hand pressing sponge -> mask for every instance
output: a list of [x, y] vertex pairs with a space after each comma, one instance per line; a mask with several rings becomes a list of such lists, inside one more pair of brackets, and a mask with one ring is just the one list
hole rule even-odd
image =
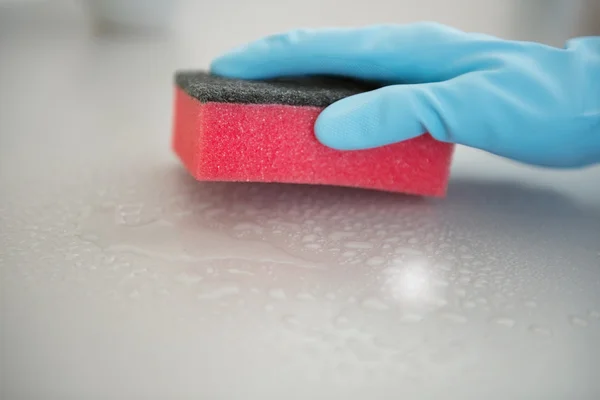
[[320, 111], [339, 99], [377, 88], [369, 84], [342, 78], [324, 77], [285, 78], [259, 81], [240, 80], [220, 77], [201, 71], [181, 71], [176, 73], [173, 148], [189, 172], [198, 180], [209, 181], [276, 182], [302, 184], [315, 184], [354, 187], [427, 196], [443, 197], [446, 193], [454, 145], [437, 141], [427, 134], [399, 143], [371, 149], [351, 151], [334, 150], [320, 143], [314, 133], [314, 125]]

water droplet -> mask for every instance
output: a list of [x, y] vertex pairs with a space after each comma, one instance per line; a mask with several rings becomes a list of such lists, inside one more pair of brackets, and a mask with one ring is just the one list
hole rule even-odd
[[388, 310], [389, 306], [385, 303], [379, 299], [375, 298], [366, 298], [362, 303], [363, 307], [375, 310]]
[[401, 352], [395, 353], [390, 357], [390, 360], [395, 363], [399, 364], [399, 366], [404, 367], [407, 360], [410, 356], [405, 353], [407, 352], [402, 351]]
[[380, 357], [379, 352], [373, 348], [363, 341], [356, 338], [349, 338], [346, 343], [347, 347], [351, 350], [358, 360], [363, 361], [377, 361]]
[[343, 376], [346, 376], [352, 374], [354, 370], [354, 368], [350, 363], [346, 362], [340, 362], [336, 367], [337, 372]]
[[282, 289], [276, 288], [278, 289], [270, 289], [268, 293], [270, 297], [280, 300], [286, 299], [287, 296], [286, 295], [283, 289]]
[[[155, 259], [159, 258], [170, 261], [199, 261], [235, 259], [268, 261], [293, 265], [302, 268], [318, 268], [316, 264], [293, 255], [269, 242], [260, 240], [239, 240], [219, 229], [214, 229], [198, 224], [186, 224], [180, 219], [173, 221], [157, 218], [132, 225], [117, 225], [112, 217], [118, 210], [113, 206], [100, 206], [83, 215], [79, 222], [77, 236], [85, 241], [91, 242], [101, 247], [104, 251], [135, 254]], [[235, 252], [230, 251], [235, 247]]]
[[596, 319], [600, 319], [600, 311], [595, 310], [591, 310], [589, 313], [589, 317], [592, 318]]
[[302, 293], [297, 294], [296, 298], [303, 301], [311, 301], [315, 300], [315, 297], [309, 293], [305, 292], [300, 292]]
[[456, 290], [455, 288], [455, 293], [457, 297], [462, 298], [466, 297], [466, 290], [461, 288], [457, 288]]
[[338, 327], [342, 327], [347, 325], [349, 324], [349, 320], [346, 316], [340, 315], [341, 316], [337, 316], [334, 320], [334, 325]]
[[462, 307], [465, 309], [471, 309], [476, 308], [476, 303], [472, 301], [465, 301], [462, 303]]
[[315, 249], [320, 249], [322, 246], [320, 244], [316, 243], [306, 243], [304, 247], [308, 249], [317, 250]]
[[395, 249], [395, 253], [410, 256], [418, 256], [423, 255], [423, 252], [419, 250], [408, 247], [398, 247]]
[[336, 296], [334, 293], [330, 292], [325, 295], [325, 297], [329, 300], [335, 300]]
[[295, 316], [291, 315], [286, 315], [282, 317], [282, 321], [286, 326], [294, 328], [299, 326], [300, 324], [300, 322]]
[[444, 313], [440, 316], [445, 319], [454, 323], [464, 324], [468, 321], [467, 317], [461, 314], [451, 313]]
[[181, 273], [175, 277], [175, 281], [186, 285], [191, 285], [196, 284], [204, 279], [203, 278], [203, 277], [199, 275], [195, 274]]
[[205, 292], [198, 295], [198, 299], [209, 299], [211, 300], [224, 298], [230, 296], [237, 295], [240, 291], [239, 287], [235, 285], [231, 284], [232, 285], [227, 285], [213, 289], [215, 290]]
[[496, 324], [504, 326], [510, 328], [514, 327], [516, 323], [517, 322], [513, 319], [505, 317], [497, 317], [499, 318], [495, 318], [494, 321]]
[[445, 280], [437, 278], [433, 278], [432, 282], [432, 286], [435, 287], [447, 287], [449, 286], [449, 282]]
[[208, 267], [206, 270], [207, 274], [214, 274], [215, 270], [213, 267]]
[[264, 308], [265, 308], [265, 311], [269, 312], [269, 313], [273, 311], [274, 311], [275, 307], [274, 305], [269, 303], [270, 304], [266, 304]]
[[488, 284], [486, 280], [482, 279], [480, 279], [475, 282], [473, 286], [478, 289], [485, 289]]
[[448, 305], [448, 301], [446, 299], [439, 297], [434, 297], [427, 300], [427, 303], [436, 308], [442, 308]]
[[443, 271], [448, 272], [452, 271], [453, 269], [452, 265], [444, 263], [442, 264], [438, 264], [436, 265], [439, 269]]
[[233, 230], [238, 231], [252, 231], [258, 233], [262, 233], [263, 229], [262, 227], [256, 224], [252, 223], [237, 223], [233, 228]]
[[339, 241], [343, 239], [352, 237], [356, 235], [356, 233], [352, 232], [348, 232], [338, 231], [330, 234], [329, 237], [332, 241]]
[[99, 239], [97, 235], [89, 233], [86, 233], [86, 234], [79, 235], [81, 239], [87, 242], [96, 243], [98, 240]]
[[345, 248], [358, 249], [371, 249], [373, 246], [373, 244], [368, 242], [364, 242], [352, 241], [344, 244]]
[[531, 301], [527, 301], [524, 303], [525, 307], [530, 308], [535, 308], [537, 307], [537, 303], [534, 301], [533, 301], [529, 300]]
[[247, 275], [251, 276], [255, 274], [254, 273], [249, 271], [242, 270], [233, 268], [229, 269], [228, 268], [228, 272], [235, 275]]
[[552, 332], [550, 329], [543, 326], [534, 324], [535, 325], [530, 325], [530, 327], [528, 328], [531, 333], [542, 336], [552, 336]]
[[346, 257], [352, 257], [358, 254], [354, 251], [347, 251], [341, 254], [343, 255], [341, 256]]
[[366, 264], [369, 266], [376, 266], [381, 265], [385, 263], [385, 258], [380, 256], [375, 256], [368, 259], [367, 258]]
[[315, 234], [307, 234], [309, 235], [305, 235], [302, 239], [302, 242], [313, 242], [319, 237]]
[[212, 209], [209, 209], [205, 211], [204, 212], [204, 216], [208, 219], [213, 219], [219, 215], [220, 214], [222, 214], [226, 211], [223, 209], [216, 208]]
[[403, 323], [417, 323], [421, 322], [424, 318], [422, 315], [418, 314], [405, 314], [400, 317], [400, 322]]
[[580, 316], [573, 315], [569, 317], [569, 319], [572, 325], [580, 327], [587, 327], [588, 325], [588, 321], [584, 318]]

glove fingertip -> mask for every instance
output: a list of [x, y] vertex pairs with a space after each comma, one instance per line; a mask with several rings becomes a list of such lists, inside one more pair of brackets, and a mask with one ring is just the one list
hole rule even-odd
[[361, 111], [353, 107], [347, 107], [352, 104], [354, 99], [348, 98], [333, 104], [324, 110], [319, 116], [315, 124], [315, 134], [318, 140], [323, 144], [328, 147], [339, 150], [357, 150], [375, 147], [378, 145], [376, 138], [370, 136], [364, 127], [365, 117]]
[[356, 150], [380, 147], [407, 140], [423, 134], [423, 126], [420, 121], [419, 103], [415, 99], [415, 94], [413, 90], [399, 86], [392, 86], [348, 97], [334, 103], [321, 112], [315, 124], [315, 131], [318, 141], [330, 147], [341, 150]]
[[315, 136], [319, 142], [327, 147], [337, 150], [349, 150], [349, 149], [343, 138], [338, 133], [338, 129], [336, 121], [329, 118], [325, 115], [321, 114], [317, 120], [314, 127], [315, 131]]

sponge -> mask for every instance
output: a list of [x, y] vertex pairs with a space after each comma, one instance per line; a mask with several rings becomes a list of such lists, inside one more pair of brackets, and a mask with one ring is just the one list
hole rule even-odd
[[400, 143], [371, 149], [351, 151], [340, 151], [326, 147], [317, 140], [314, 133], [314, 124], [319, 114], [325, 107], [342, 98], [377, 88], [371, 84], [350, 79], [318, 76], [249, 81], [221, 77], [202, 71], [177, 71], [175, 78], [175, 95], [173, 148], [187, 169], [197, 180], [206, 181], [278, 182], [285, 183], [343, 186], [436, 197], [445, 197], [454, 145], [434, 140], [428, 133]]

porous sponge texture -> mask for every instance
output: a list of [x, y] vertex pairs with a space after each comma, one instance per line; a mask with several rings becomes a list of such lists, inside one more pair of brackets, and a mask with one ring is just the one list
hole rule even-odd
[[419, 195], [441, 197], [445, 196], [454, 145], [437, 141], [427, 134], [404, 142], [373, 149], [353, 151], [339, 151], [326, 147], [317, 140], [314, 131], [315, 121], [323, 108], [337, 99], [355, 92], [356, 88], [329, 91], [313, 90], [318, 96], [308, 95], [305, 89], [292, 87], [293, 96], [280, 88], [270, 93], [259, 81], [257, 91], [243, 92], [233, 89], [230, 93], [206, 88], [201, 77], [188, 83], [176, 80], [173, 148], [190, 173], [200, 181], [279, 182], [283, 183], [331, 185], [363, 188]]
[[283, 77], [266, 80], [244, 80], [222, 77], [210, 74], [203, 71], [181, 71], [176, 74], [175, 80], [177, 86], [183, 89], [191, 96], [204, 103], [217, 102], [221, 103], [266, 104], [279, 104], [301, 106], [325, 107], [342, 98], [375, 89], [379, 86], [364, 81], [327, 76]]

